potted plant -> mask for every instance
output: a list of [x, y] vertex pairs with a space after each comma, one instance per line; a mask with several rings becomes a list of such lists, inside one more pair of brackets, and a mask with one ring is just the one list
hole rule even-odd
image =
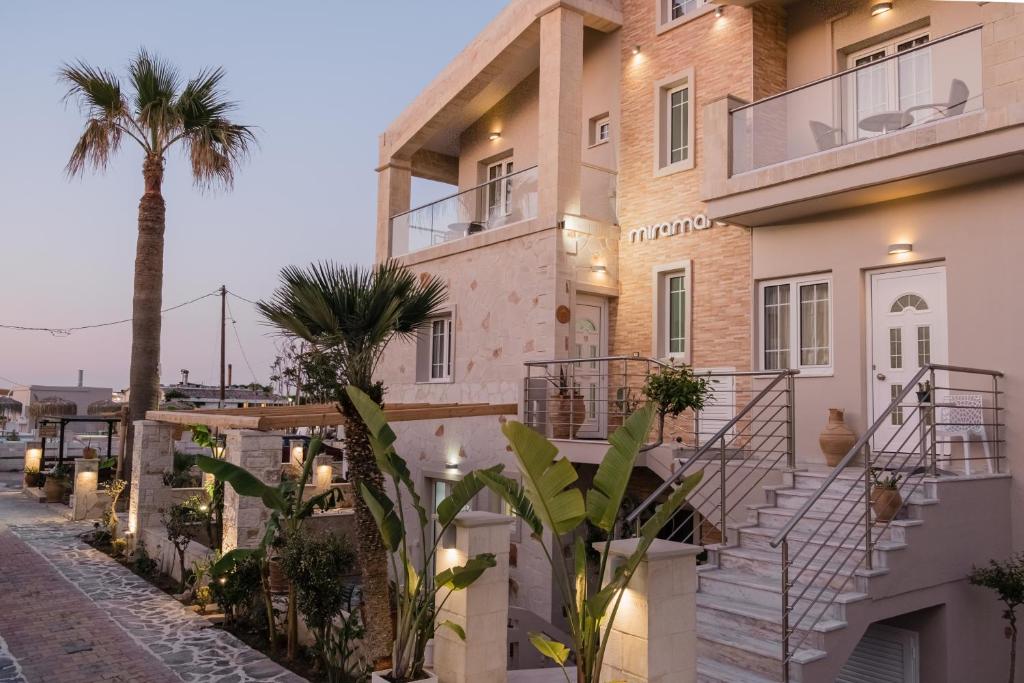
[[82, 450], [82, 458], [88, 460], [92, 460], [97, 458], [97, 450], [90, 446], [85, 446]]
[[569, 380], [564, 367], [560, 367], [556, 393], [549, 398], [549, 422], [552, 427], [552, 438], [561, 439], [571, 439], [575, 437], [586, 418], [586, 404], [582, 395], [576, 386], [570, 387]]
[[902, 507], [902, 499], [898, 486], [904, 475], [893, 472], [889, 472], [880, 468], [871, 468], [871, 474], [873, 482], [871, 502], [876, 522], [890, 522]]
[[[390, 668], [373, 672], [372, 683], [420, 683], [436, 681], [437, 677], [423, 668], [426, 646], [438, 626], [448, 627], [461, 638], [465, 638], [464, 629], [451, 622], [435, 623], [436, 614], [453, 593], [469, 587], [489, 568], [496, 565], [494, 554], [484, 553], [473, 556], [462, 566], [451, 567], [434, 576], [421, 569], [432, 567], [446, 533], [458, 515], [484, 487], [483, 472], [473, 471], [452, 487], [452, 493], [440, 503], [436, 510], [437, 534], [429, 534], [430, 519], [414, 487], [407, 464], [394, 450], [395, 435], [389, 426], [380, 407], [368, 395], [350, 385], [346, 391], [370, 434], [370, 444], [379, 468], [391, 480], [396, 497], [394, 501], [384, 491], [360, 481], [359, 492], [375, 520], [383, 542], [390, 555], [395, 583], [396, 626]], [[406, 523], [416, 521], [420, 528], [413, 532], [416, 539], [422, 538], [420, 557], [413, 558], [407, 539]], [[415, 520], [406, 520], [404, 512], [409, 504], [417, 512]], [[500, 477], [501, 465], [485, 471]]]
[[44, 486], [44, 491], [46, 498], [46, 502], [50, 503], [61, 502], [66, 492], [70, 485], [71, 469], [67, 464], [57, 464], [46, 474]]
[[40, 472], [38, 466], [26, 466], [24, 470], [24, 486], [27, 488], [37, 488], [42, 484], [43, 476]]
[[643, 389], [644, 396], [651, 401], [658, 418], [658, 436], [656, 444], [663, 443], [666, 417], [670, 415], [676, 417], [688, 409], [696, 412], [703, 409], [707, 399], [712, 390], [708, 379], [695, 377], [690, 367], [684, 365], [676, 366], [664, 367], [660, 372], [651, 374], [647, 377]]

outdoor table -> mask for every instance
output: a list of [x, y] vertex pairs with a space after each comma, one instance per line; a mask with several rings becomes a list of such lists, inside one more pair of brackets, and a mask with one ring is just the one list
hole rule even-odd
[[858, 124], [861, 129], [872, 132], [886, 133], [904, 128], [912, 124], [914, 120], [913, 116], [906, 112], [897, 111], [895, 112], [884, 112], [872, 115], [860, 120]]

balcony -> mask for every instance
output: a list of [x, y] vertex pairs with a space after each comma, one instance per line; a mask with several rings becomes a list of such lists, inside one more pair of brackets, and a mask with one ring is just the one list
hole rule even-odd
[[391, 217], [390, 221], [392, 257], [401, 256], [477, 234], [536, 218], [538, 190], [537, 167], [533, 167], [505, 175], [469, 189]]
[[1024, 121], [1017, 95], [1007, 99], [1006, 92], [990, 75], [1001, 67], [992, 51], [983, 50], [984, 26], [975, 26], [926, 42], [908, 41], [886, 57], [883, 50], [865, 57], [851, 69], [750, 104], [728, 97], [707, 106], [705, 142], [711, 158], [703, 189], [711, 217], [750, 227], [797, 219], [820, 213], [962, 185], [1019, 172], [1020, 160], [1012, 158], [1022, 147], [1018, 128]]

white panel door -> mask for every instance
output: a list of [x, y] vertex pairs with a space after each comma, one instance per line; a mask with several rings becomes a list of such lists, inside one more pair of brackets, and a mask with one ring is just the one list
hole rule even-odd
[[[885, 411], [921, 367], [929, 363], [948, 363], [948, 342], [945, 267], [930, 267], [871, 275], [871, 376], [872, 422]], [[916, 425], [917, 412], [910, 404], [916, 403], [916, 394], [912, 392], [903, 402], [904, 408], [895, 410], [876, 432], [872, 446], [876, 452], [916, 452], [919, 447]]]
[[[573, 369], [573, 377], [576, 388], [582, 394], [586, 408], [585, 420], [577, 433], [577, 438], [605, 438], [607, 429], [607, 395], [608, 389], [607, 364], [596, 361], [580, 360]], [[575, 357], [579, 359], [597, 358], [605, 355], [607, 346], [607, 301], [603, 298], [579, 295], [577, 299], [575, 321]], [[580, 420], [574, 416], [572, 421], [576, 424]]]

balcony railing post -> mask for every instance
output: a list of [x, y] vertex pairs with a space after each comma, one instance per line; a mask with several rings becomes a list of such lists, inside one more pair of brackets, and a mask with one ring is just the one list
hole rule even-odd
[[1000, 472], [1001, 458], [1000, 448], [1001, 444], [1000, 425], [1000, 409], [998, 376], [993, 374], [992, 377], [993, 407], [992, 411], [993, 417], [993, 451], [995, 462], [995, 468], [996, 472]]
[[863, 449], [864, 471], [863, 475], [864, 479], [864, 500], [865, 510], [864, 514], [865, 526], [865, 566], [868, 570], [873, 568], [873, 547], [872, 532], [873, 530], [871, 493], [872, 489], [871, 453], [870, 442], [865, 442]]
[[794, 469], [796, 465], [795, 460], [795, 376], [791, 372], [787, 377], [787, 438], [787, 468]]
[[789, 662], [789, 654], [790, 634], [789, 621], [790, 617], [789, 598], [790, 583], [789, 578], [789, 554], [788, 539], [784, 538], [781, 545], [781, 605], [782, 609], [781, 618], [781, 644], [783, 683], [789, 683], [790, 679]]
[[938, 401], [938, 394], [934, 368], [929, 367], [929, 384], [931, 388], [928, 397], [929, 401], [928, 420], [930, 431], [929, 458], [930, 456], [929, 468], [931, 472], [931, 476], [937, 476], [937, 426], [936, 422], [937, 418], [936, 405]]
[[726, 484], [726, 450], [725, 439], [724, 434], [720, 440], [720, 515], [721, 543], [723, 546], [727, 544], [727, 507]]

